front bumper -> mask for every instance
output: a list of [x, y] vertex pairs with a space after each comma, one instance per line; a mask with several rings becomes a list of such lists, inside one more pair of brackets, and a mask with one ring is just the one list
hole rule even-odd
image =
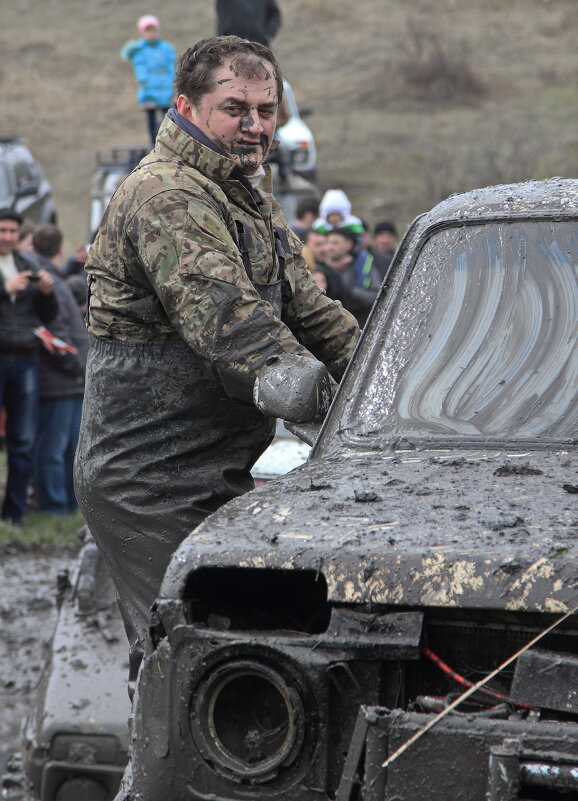
[[578, 724], [570, 722], [490, 719], [468, 714], [448, 716], [418, 739], [386, 769], [382, 767], [384, 761], [430, 721], [432, 717], [426, 714], [387, 710], [381, 707], [364, 706], [360, 710], [337, 795], [337, 801], [346, 801], [358, 797], [358, 787], [363, 785], [363, 801], [382, 801], [387, 798], [399, 801], [485, 801], [515, 801], [522, 798], [540, 798], [557, 799], [578, 797]]

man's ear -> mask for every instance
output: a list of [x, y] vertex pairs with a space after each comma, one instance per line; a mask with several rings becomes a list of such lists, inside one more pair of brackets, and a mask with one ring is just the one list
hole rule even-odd
[[185, 95], [181, 94], [177, 97], [176, 104], [176, 108], [179, 114], [180, 114], [190, 121], [192, 118], [192, 107], [190, 101]]

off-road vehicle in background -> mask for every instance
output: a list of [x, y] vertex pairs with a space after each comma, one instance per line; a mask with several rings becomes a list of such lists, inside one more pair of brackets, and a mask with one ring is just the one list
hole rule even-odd
[[[150, 635], [135, 700], [132, 747], [132, 797], [140, 801], [225, 799], [232, 801], [512, 801], [526, 799], [558, 801], [578, 797], [578, 455], [578, 180], [553, 179], [477, 190], [446, 200], [412, 223], [397, 252], [355, 354], [306, 464], [219, 509], [186, 538], [172, 559], [151, 616]], [[55, 761], [63, 784], [40, 796], [43, 801], [65, 801], [66, 781], [91, 773], [106, 799], [122, 755], [126, 706], [118, 709], [118, 723], [104, 722], [97, 734], [118, 748], [101, 751], [92, 728], [67, 730], [64, 718], [47, 729], [47, 693], [42, 691], [24, 743], [28, 775], [39, 777]], [[78, 627], [78, 644], [89, 676], [107, 643], [89, 641]], [[100, 720], [99, 702], [86, 705], [86, 718]], [[74, 700], [88, 697], [72, 680], [67, 691]], [[484, 681], [484, 687], [461, 701], [460, 694]], [[288, 402], [282, 387], [279, 408]]]
[[279, 127], [276, 132], [276, 138], [289, 150], [291, 169], [293, 173], [314, 184], [317, 182], [317, 152], [313, 133], [303, 118], [312, 114], [312, 108], [298, 107], [293, 90], [289, 82], [285, 80], [284, 85], [283, 103], [287, 113], [288, 118], [284, 125]]
[[[59, 576], [57, 591], [58, 619], [49, 649], [49, 654], [39, 685], [36, 703], [24, 725], [23, 734], [24, 767], [27, 781], [21, 783], [30, 790], [25, 798], [55, 801], [107, 801], [115, 796], [127, 760], [129, 701], [126, 682], [128, 667], [128, 644], [118, 609], [114, 587], [96, 546], [87, 530], [81, 532], [84, 541], [75, 572], [70, 578], [65, 573]], [[9, 796], [5, 791], [4, 798], [21, 798], [16, 791]]]
[[25, 140], [17, 137], [0, 137], [0, 207], [13, 209], [29, 220], [39, 224], [56, 223], [57, 215], [51, 186]]

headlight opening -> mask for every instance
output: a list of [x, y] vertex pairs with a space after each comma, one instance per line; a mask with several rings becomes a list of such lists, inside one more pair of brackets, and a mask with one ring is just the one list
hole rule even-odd
[[260, 783], [271, 780], [293, 764], [303, 745], [305, 723], [304, 706], [301, 693], [291, 672], [256, 659], [233, 659], [212, 669], [199, 683], [193, 693], [190, 720], [193, 737], [204, 759], [218, 772], [238, 781]]

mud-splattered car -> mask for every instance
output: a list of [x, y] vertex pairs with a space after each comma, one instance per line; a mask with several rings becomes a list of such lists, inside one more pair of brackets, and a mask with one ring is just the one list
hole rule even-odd
[[[553, 180], [485, 189], [453, 197], [413, 223], [400, 246], [355, 355], [306, 465], [224, 506], [186, 539], [172, 561], [151, 618], [150, 638], [136, 696], [132, 740], [132, 801], [203, 799], [337, 801], [501, 801], [578, 798], [578, 619], [570, 613], [578, 603], [578, 397], [578, 180]], [[126, 749], [126, 693], [113, 677], [126, 678], [124, 643], [117, 657], [102, 638], [113, 622], [92, 626], [95, 642], [76, 627], [74, 644], [62, 641], [60, 697], [43, 689], [25, 741], [25, 765], [44, 801], [112, 798]], [[111, 677], [106, 692], [120, 699], [113, 722], [75, 681], [94, 672], [91, 652], [107, 648], [110, 660], [98, 675]], [[62, 606], [67, 615], [78, 614], [79, 591], [95, 576], [91, 549]], [[78, 709], [70, 730], [58, 725], [67, 715], [45, 716], [46, 698]], [[457, 704], [460, 693], [487, 677], [487, 686]], [[85, 728], [81, 714], [96, 719]]]
[[126, 685], [128, 669], [128, 644], [116, 602], [114, 586], [94, 542], [84, 528], [81, 532], [84, 543], [73, 575], [59, 573], [57, 591], [58, 618], [48, 649], [48, 657], [39, 683], [36, 701], [23, 727], [23, 760], [13, 758], [10, 771], [3, 777], [1, 798], [35, 801], [109, 801], [116, 793], [126, 763], [129, 737], [127, 724], [130, 708]]
[[[23, 726], [22, 753], [11, 755], [7, 768], [0, 777], [0, 798], [9, 801], [110, 801], [116, 794], [127, 759], [129, 733], [127, 725], [130, 709], [126, 683], [128, 672], [128, 645], [117, 604], [113, 583], [96, 546], [85, 527], [79, 532], [83, 543], [73, 574], [61, 570], [56, 587], [58, 614], [55, 628], [47, 648], [47, 653], [34, 704]], [[279, 419], [275, 439], [255, 465], [252, 472], [256, 486], [284, 474], [307, 459], [310, 447], [288, 431]]]
[[[150, 637], [136, 697], [132, 746], [132, 798], [142, 801], [201, 799], [368, 799], [396, 801], [466, 801], [578, 798], [578, 619], [569, 613], [578, 605], [578, 397], [578, 180], [552, 180], [482, 189], [450, 198], [413, 223], [398, 250], [363, 337], [306, 465], [226, 505], [190, 534], [173, 557], [152, 615]], [[486, 687], [457, 704], [458, 693], [488, 676]]]

